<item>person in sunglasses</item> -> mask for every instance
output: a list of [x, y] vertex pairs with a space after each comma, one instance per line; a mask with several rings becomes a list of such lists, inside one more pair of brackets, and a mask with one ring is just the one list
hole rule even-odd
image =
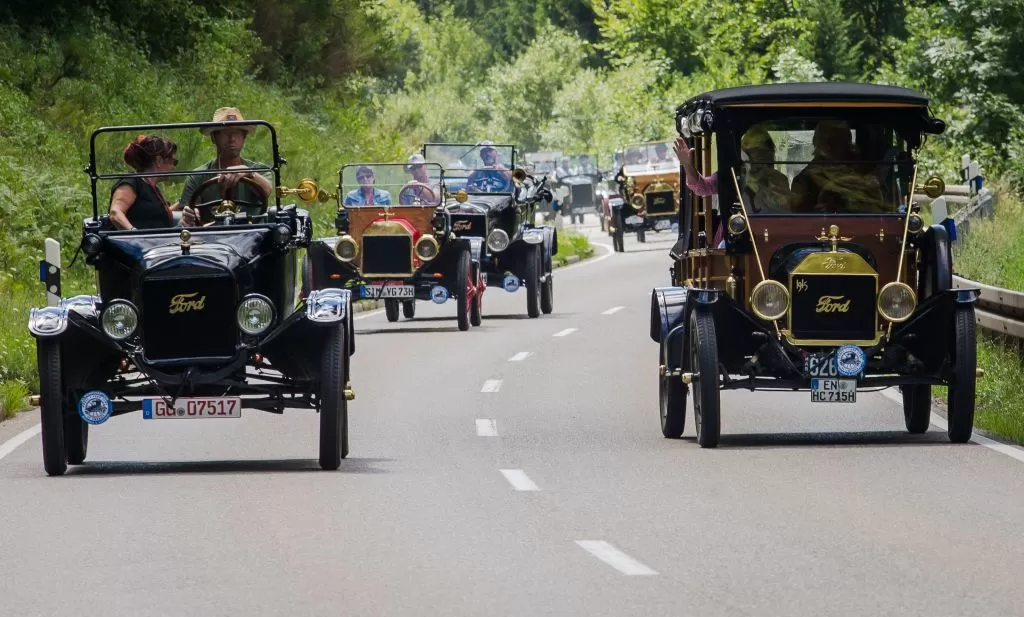
[[377, 205], [392, 205], [392, 199], [390, 193], [385, 190], [374, 187], [374, 173], [371, 167], [363, 165], [357, 168], [356, 177], [360, 187], [349, 192], [344, 198], [343, 205], [348, 206]]
[[125, 230], [169, 228], [175, 225], [170, 205], [156, 184], [166, 177], [147, 177], [143, 174], [173, 172], [177, 164], [177, 145], [169, 139], [155, 135], [140, 135], [124, 149], [123, 159], [138, 175], [120, 179], [112, 189], [109, 213], [109, 219], [116, 229]]

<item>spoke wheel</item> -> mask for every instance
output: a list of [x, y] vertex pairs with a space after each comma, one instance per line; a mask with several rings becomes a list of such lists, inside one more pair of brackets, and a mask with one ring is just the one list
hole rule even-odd
[[67, 462], [72, 465], [80, 465], [85, 462], [87, 455], [88, 447], [89, 425], [76, 414], [64, 414], [64, 437]]
[[416, 311], [416, 300], [408, 300], [402, 302], [402, 312], [404, 317], [409, 320], [414, 319]]
[[337, 470], [340, 466], [341, 460], [347, 457], [349, 451], [347, 402], [343, 393], [347, 383], [348, 348], [346, 344], [346, 330], [344, 324], [340, 323], [330, 328], [328, 337], [322, 352], [319, 388], [320, 420], [319, 453], [319, 464], [323, 470]]
[[973, 305], [955, 306], [953, 314], [953, 336], [950, 362], [953, 367], [952, 380], [948, 387], [948, 416], [947, 433], [950, 441], [956, 443], [966, 443], [972, 436], [975, 411], [976, 373], [976, 333], [975, 310]]
[[40, 418], [44, 469], [49, 476], [63, 475], [67, 468], [67, 455], [64, 432], [64, 401], [62, 377], [61, 351], [58, 341], [52, 340], [37, 340], [37, 357], [40, 380]]
[[472, 326], [477, 327], [482, 324], [482, 300], [485, 288], [484, 281], [480, 271], [480, 266], [478, 263], [473, 265], [473, 279], [475, 282], [475, 290], [473, 296], [473, 300], [470, 307], [470, 321]]
[[525, 261], [525, 268], [527, 307], [527, 311], [528, 317], [533, 318], [539, 317], [540, 313], [540, 281], [541, 271], [540, 246], [534, 245], [527, 250]]
[[664, 438], [677, 439], [683, 434], [685, 426], [687, 395], [688, 395], [687, 387], [678, 376], [674, 377], [668, 375], [659, 377], [659, 394], [661, 429]]
[[718, 372], [717, 344], [714, 320], [710, 314], [703, 311], [695, 310], [691, 313], [689, 339], [689, 362], [693, 377], [693, 401], [697, 441], [702, 448], [716, 448], [720, 439], [720, 396]]
[[465, 331], [470, 328], [469, 312], [472, 301], [472, 291], [471, 262], [469, 250], [464, 250], [460, 253], [456, 263], [456, 268], [455, 287], [459, 292], [457, 307], [457, 314], [458, 330]]
[[400, 307], [399, 306], [400, 301], [396, 299], [385, 299], [385, 313], [388, 322], [397, 322], [399, 318]]
[[909, 433], [918, 434], [925, 433], [930, 425], [931, 403], [931, 385], [908, 385], [902, 387], [902, 394], [906, 429]]

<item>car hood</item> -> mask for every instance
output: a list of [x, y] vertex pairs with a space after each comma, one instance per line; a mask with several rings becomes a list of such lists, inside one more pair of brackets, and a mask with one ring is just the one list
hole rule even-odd
[[196, 231], [192, 236], [186, 253], [178, 233], [117, 235], [105, 237], [106, 251], [117, 256], [117, 260], [135, 264], [145, 270], [157, 267], [175, 258], [185, 255], [211, 261], [235, 270], [249, 263], [263, 252], [270, 229], [265, 228], [222, 231]]

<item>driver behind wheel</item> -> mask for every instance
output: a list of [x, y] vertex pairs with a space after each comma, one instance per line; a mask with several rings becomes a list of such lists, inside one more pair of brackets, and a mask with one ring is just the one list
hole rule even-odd
[[502, 192], [510, 189], [512, 184], [512, 175], [499, 159], [499, 154], [493, 146], [493, 142], [486, 140], [481, 142], [480, 156], [483, 166], [474, 170], [467, 179], [467, 187], [486, 192]]
[[356, 174], [356, 178], [360, 186], [346, 194], [342, 205], [347, 206], [384, 205], [392, 205], [392, 199], [389, 191], [376, 188], [374, 185], [375, 178], [373, 169], [368, 166], [364, 165], [357, 168]]
[[417, 203], [428, 204], [437, 204], [440, 190], [440, 184], [431, 180], [425, 166], [425, 160], [422, 154], [413, 154], [408, 160], [404, 169], [414, 177], [411, 182], [400, 191], [399, 198], [400, 205], [412, 205]]
[[[262, 210], [266, 210], [266, 199], [272, 194], [273, 180], [269, 172], [258, 173], [250, 168], [267, 166], [260, 163], [242, 158], [241, 154], [246, 138], [256, 130], [255, 125], [225, 128], [207, 127], [200, 129], [203, 134], [209, 136], [216, 149], [216, 157], [194, 171], [222, 170], [226, 172], [215, 176], [203, 175], [189, 175], [178, 205], [182, 210], [182, 224], [188, 226], [200, 224], [200, 215], [196, 208], [189, 206], [190, 202], [205, 203], [217, 200], [234, 189], [236, 201], [252, 204], [262, 204]], [[243, 121], [243, 116], [237, 108], [223, 106], [214, 112], [212, 122]], [[203, 190], [201, 195], [195, 196], [196, 189], [211, 177], [216, 179], [216, 185], [210, 185]], [[244, 178], [258, 186], [259, 190], [244, 182], [239, 182]]]

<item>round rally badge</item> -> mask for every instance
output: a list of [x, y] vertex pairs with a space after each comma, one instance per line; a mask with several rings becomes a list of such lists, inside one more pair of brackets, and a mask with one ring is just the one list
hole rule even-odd
[[449, 294], [446, 288], [442, 286], [438, 285], [432, 288], [430, 294], [431, 299], [434, 303], [438, 304], [442, 304], [446, 302], [449, 298]]
[[839, 374], [845, 377], [854, 377], [860, 375], [864, 370], [866, 366], [866, 356], [864, 351], [860, 347], [853, 345], [845, 345], [836, 350], [836, 367]]
[[78, 411], [80, 418], [89, 424], [95, 425], [102, 424], [112, 416], [112, 403], [109, 397], [103, 391], [89, 391], [79, 400]]
[[503, 280], [503, 286], [506, 291], [510, 293], [514, 292], [518, 290], [520, 286], [520, 280], [517, 276], [509, 274], [505, 276]]

